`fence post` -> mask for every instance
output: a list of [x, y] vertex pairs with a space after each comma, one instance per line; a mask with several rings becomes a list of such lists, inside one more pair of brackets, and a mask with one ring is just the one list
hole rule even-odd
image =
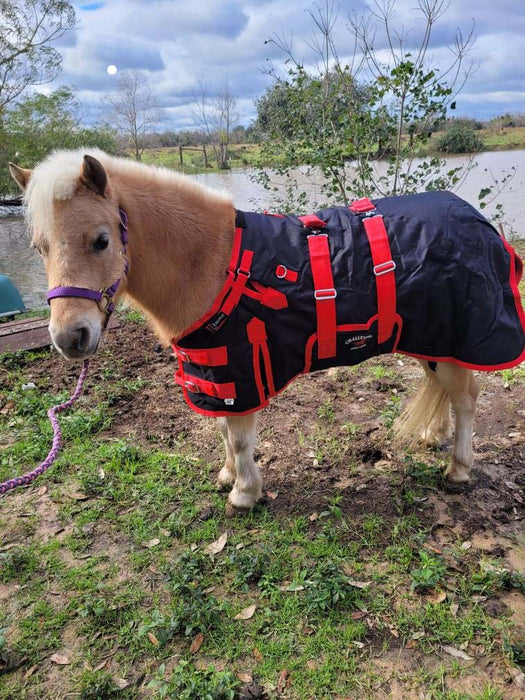
[[208, 163], [206, 149], [206, 147], [203, 143], [203, 150], [204, 158], [205, 168], [209, 167], [208, 166]]

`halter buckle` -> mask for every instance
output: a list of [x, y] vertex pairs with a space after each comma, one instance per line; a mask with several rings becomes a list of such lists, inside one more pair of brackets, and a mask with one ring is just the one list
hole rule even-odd
[[101, 297], [96, 303], [101, 312], [102, 312], [109, 316], [112, 310], [110, 307], [112, 303], [112, 296], [108, 292], [108, 288], [99, 290]]

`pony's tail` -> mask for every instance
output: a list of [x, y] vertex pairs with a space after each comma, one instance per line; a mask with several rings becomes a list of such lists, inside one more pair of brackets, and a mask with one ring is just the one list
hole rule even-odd
[[428, 371], [416, 395], [402, 412], [395, 424], [395, 443], [412, 449], [418, 446], [440, 443], [449, 437], [451, 428], [450, 409], [450, 399], [448, 393], [439, 382], [435, 373]]

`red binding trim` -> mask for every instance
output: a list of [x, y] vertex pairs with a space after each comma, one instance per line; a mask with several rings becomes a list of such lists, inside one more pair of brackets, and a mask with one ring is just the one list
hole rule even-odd
[[221, 383], [215, 383], [202, 379], [190, 374], [185, 374], [181, 368], [175, 373], [175, 382], [181, 386], [187, 391], [191, 393], [203, 393], [209, 396], [221, 399], [235, 399], [236, 395], [235, 382]]
[[209, 310], [192, 324], [176, 337], [171, 340], [173, 345], [177, 339], [189, 334], [203, 325], [211, 318], [217, 314], [225, 297], [230, 290], [233, 284], [241, 247], [243, 227], [237, 227], [235, 230], [230, 259], [226, 273], [227, 277], [222, 287]]
[[276, 268], [275, 273], [276, 277], [280, 279], [284, 279], [290, 282], [296, 282], [298, 278], [298, 272], [291, 270], [285, 266], [279, 263]]
[[371, 211], [375, 209], [375, 207], [371, 200], [365, 197], [354, 201], [351, 205], [349, 205], [348, 209], [357, 214], [364, 213]]
[[393, 331], [396, 315], [396, 283], [394, 271], [396, 266], [392, 258], [387, 232], [381, 214], [363, 219], [364, 228], [370, 245], [373, 264], [373, 270], [376, 277], [377, 304], [378, 316], [378, 344], [382, 343], [389, 339]]
[[324, 234], [308, 236], [308, 245], [314, 284], [314, 294], [316, 303], [318, 349], [318, 359], [333, 358], [336, 354], [336, 311], [335, 298], [337, 294], [334, 285], [328, 236]]
[[172, 345], [179, 359], [183, 362], [190, 362], [201, 365], [212, 366], [223, 366], [228, 364], [227, 347], [223, 346], [211, 348], [197, 349], [180, 348], [178, 345]]
[[[339, 332], [359, 332], [368, 331], [376, 320], [378, 322], [378, 315], [376, 314], [365, 324], [346, 324], [337, 326], [336, 331]], [[317, 339], [317, 333], [313, 333], [308, 339], [305, 348], [305, 366], [302, 374], [308, 374], [311, 370], [313, 346]], [[396, 348], [400, 339], [403, 321], [401, 317], [396, 313], [395, 319], [395, 323], [397, 326], [396, 338], [392, 350], [389, 354], [393, 354], [400, 351]]]

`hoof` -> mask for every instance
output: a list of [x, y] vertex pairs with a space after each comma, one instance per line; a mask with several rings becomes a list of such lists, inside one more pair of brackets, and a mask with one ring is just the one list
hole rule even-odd
[[246, 511], [252, 508], [255, 504], [262, 496], [261, 489], [257, 494], [240, 491], [234, 486], [228, 497], [228, 504], [240, 511]]
[[445, 473], [445, 478], [450, 482], [457, 484], [467, 484], [470, 480], [470, 469], [462, 465], [458, 464], [450, 464]]
[[231, 488], [235, 482], [236, 476], [231, 470], [224, 466], [220, 471], [217, 478], [217, 482], [220, 489], [224, 489]]

